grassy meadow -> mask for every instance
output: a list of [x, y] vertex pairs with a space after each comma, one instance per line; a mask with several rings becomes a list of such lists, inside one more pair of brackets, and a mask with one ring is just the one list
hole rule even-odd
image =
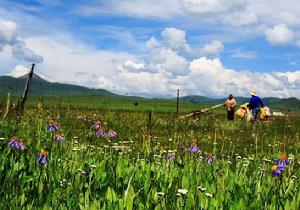
[[[285, 117], [275, 118], [267, 122], [248, 123], [241, 119], [237, 119], [233, 122], [228, 122], [223, 107], [197, 119], [176, 120], [176, 101], [152, 100], [138, 98], [130, 100], [120, 98], [78, 97], [64, 97], [66, 98], [50, 97], [44, 98], [41, 104], [38, 97], [29, 98], [27, 109], [21, 118], [12, 113], [0, 122], [0, 179], [1, 183], [0, 198], [0, 209], [152, 209], [289, 209], [300, 209], [300, 203], [300, 138], [300, 117], [298, 113], [290, 113]], [[206, 107], [206, 105], [187, 103], [180, 103], [180, 114]], [[9, 145], [14, 135], [17, 140], [23, 139], [21, 149]], [[96, 121], [101, 122], [102, 131], [95, 129]], [[117, 132], [116, 136], [109, 136], [110, 129]], [[49, 126], [54, 126], [56, 131], [49, 131]], [[57, 136], [63, 136], [62, 141], [57, 140]], [[46, 158], [46, 163], [42, 162], [40, 158]], [[138, 102], [137, 107], [132, 103]]]

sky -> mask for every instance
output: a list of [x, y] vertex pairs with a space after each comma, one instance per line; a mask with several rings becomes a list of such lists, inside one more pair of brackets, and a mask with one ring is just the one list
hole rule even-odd
[[36, 63], [36, 73], [47, 80], [105, 89], [119, 94], [152, 97], [175, 97], [179, 88], [181, 95], [202, 95], [216, 98], [225, 97], [231, 94], [235, 96], [248, 96], [253, 89], [262, 97], [300, 97], [300, 5], [298, 0], [272, 1], [272, 6], [268, 0], [78, 0], [0, 0], [0, 75], [20, 76], [28, 72], [32, 63]]

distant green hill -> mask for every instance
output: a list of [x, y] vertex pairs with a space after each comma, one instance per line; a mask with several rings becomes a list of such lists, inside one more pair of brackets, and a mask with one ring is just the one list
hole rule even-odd
[[[58, 83], [54, 82], [54, 83], [43, 79], [37, 75], [33, 75], [32, 84], [30, 88], [30, 96], [52, 96], [75, 95], [106, 95], [104, 96], [112, 95], [110, 96], [117, 95], [103, 89], [93, 89], [76, 85]], [[10, 91], [15, 95], [22, 95], [26, 81], [25, 77], [14, 78], [9, 76], [0, 76], [0, 94], [6, 93]]]
[[[296, 111], [300, 111], [300, 100], [294, 97], [281, 99], [282, 98], [269, 97], [265, 97], [267, 98], [262, 98], [262, 100], [265, 106], [267, 106], [278, 109], [283, 109]], [[180, 99], [186, 102], [196, 103], [200, 103], [217, 104], [223, 103], [227, 100], [226, 98], [218, 99], [214, 99], [202, 96], [184, 96], [186, 97], [181, 97]], [[249, 101], [250, 97], [235, 97], [236, 100], [239, 105], [245, 103]]]
[[[33, 75], [32, 84], [30, 88], [29, 96], [37, 97], [42, 96], [56, 97], [67, 96], [72, 97], [72, 101], [80, 103], [82, 96], [105, 96], [105, 100], [107, 100], [107, 107], [111, 103], [108, 101], [114, 101], [114, 103], [120, 103], [123, 101], [131, 105], [138, 101], [140, 105], [145, 104], [150, 105], [151, 109], [151, 103], [164, 104], [167, 106], [167, 104], [176, 104], [176, 100], [172, 99], [152, 99], [134, 96], [124, 96], [115, 94], [103, 89], [94, 89], [81, 86], [77, 85], [65, 84], [54, 82], [50, 82], [42, 78], [37, 75]], [[0, 97], [5, 95], [8, 92], [13, 92], [14, 96], [20, 96], [23, 92], [24, 87], [26, 82], [26, 77], [15, 78], [8, 76], [0, 76]], [[272, 97], [262, 98], [265, 105], [273, 108], [297, 111], [300, 111], [300, 100], [296, 98], [291, 98], [283, 99]], [[207, 106], [215, 104], [219, 104], [225, 102], [226, 98], [219, 99], [215, 99], [203, 96], [192, 95], [190, 96], [185, 96], [180, 98], [180, 104], [187, 106], [191, 105], [192, 107], [196, 107], [200, 104]], [[235, 97], [238, 104], [242, 104], [249, 101], [249, 97]]]
[[190, 96], [185, 96], [180, 98], [180, 100], [193, 103], [214, 103], [217, 101], [215, 100], [204, 96], [192, 95]]

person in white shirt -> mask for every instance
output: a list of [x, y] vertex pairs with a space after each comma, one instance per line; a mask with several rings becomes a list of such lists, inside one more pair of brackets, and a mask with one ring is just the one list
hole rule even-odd
[[228, 98], [224, 104], [225, 108], [226, 106], [227, 112], [227, 119], [230, 120], [234, 120], [234, 116], [235, 108], [237, 104], [231, 93], [228, 97]]

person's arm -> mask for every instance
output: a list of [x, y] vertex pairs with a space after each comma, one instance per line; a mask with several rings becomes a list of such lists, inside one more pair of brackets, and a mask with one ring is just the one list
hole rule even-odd
[[234, 106], [232, 107], [236, 107], [237, 105], [237, 103], [235, 99], [233, 99], [234, 101]]
[[254, 99], [250, 98], [249, 102], [247, 106], [251, 111], [252, 101]]
[[224, 106], [227, 107], [228, 100], [227, 99], [224, 103]]
[[264, 104], [263, 104], [261, 99], [259, 97], [259, 103], [260, 103], [263, 108], [264, 106]]

